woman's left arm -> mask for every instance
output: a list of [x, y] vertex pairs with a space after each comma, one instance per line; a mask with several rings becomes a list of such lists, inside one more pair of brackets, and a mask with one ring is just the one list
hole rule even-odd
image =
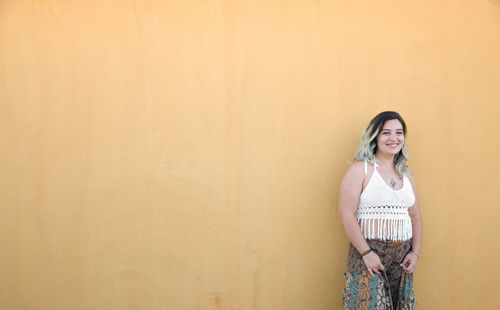
[[412, 251], [407, 254], [401, 265], [406, 273], [412, 273], [417, 267], [421, 249], [422, 237], [422, 221], [420, 213], [418, 197], [417, 196], [415, 177], [411, 172], [409, 177], [413, 190], [415, 197], [415, 202], [413, 206], [408, 209], [411, 220], [412, 226]]

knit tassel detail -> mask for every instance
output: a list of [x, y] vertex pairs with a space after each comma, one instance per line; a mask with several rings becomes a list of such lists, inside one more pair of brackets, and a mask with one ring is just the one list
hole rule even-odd
[[390, 218], [376, 219], [367, 217], [359, 218], [359, 223], [365, 239], [378, 239], [386, 241], [402, 241], [410, 239], [412, 236], [411, 218], [401, 219]]

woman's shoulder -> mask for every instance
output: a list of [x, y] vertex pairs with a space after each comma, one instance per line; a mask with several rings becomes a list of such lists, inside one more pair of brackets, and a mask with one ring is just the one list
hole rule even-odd
[[354, 161], [349, 163], [349, 166], [342, 179], [341, 184], [341, 191], [353, 192], [354, 189], [361, 188], [365, 176], [364, 171], [364, 165], [363, 161]]
[[374, 165], [368, 161], [364, 160], [356, 160], [351, 163], [349, 169], [352, 169], [358, 171], [364, 171], [365, 169], [365, 167], [370, 167]]
[[364, 161], [362, 160], [356, 160], [351, 163], [350, 162], [350, 167], [354, 168], [355, 169], [363, 168], [364, 166]]
[[369, 169], [367, 170], [371, 170], [370, 168], [374, 166], [374, 163], [368, 160], [354, 160], [350, 165], [350, 169], [352, 166], [352, 169], [359, 170], [359, 169], [364, 171], [365, 167], [365, 166]]
[[410, 166], [408, 165], [406, 165], [406, 173], [407, 171], [406, 175], [411, 182], [412, 183], [414, 184], [415, 182], [415, 177], [413, 172]]
[[356, 160], [352, 162], [348, 162], [348, 166], [349, 165], [345, 173], [346, 178], [347, 177], [351, 177], [360, 176], [363, 174], [364, 166], [362, 165], [364, 165], [363, 161]]
[[373, 164], [369, 162], [361, 160], [356, 160], [352, 162], [351, 162], [347, 171], [347, 174], [353, 174], [365, 177], [367, 171], [370, 172], [373, 166]]

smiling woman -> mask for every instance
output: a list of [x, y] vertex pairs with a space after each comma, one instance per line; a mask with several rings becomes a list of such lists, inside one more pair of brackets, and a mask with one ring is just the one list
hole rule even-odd
[[422, 226], [416, 194], [414, 177], [407, 165], [408, 157], [408, 150], [405, 143], [406, 125], [401, 116], [395, 112], [387, 111], [379, 114], [371, 121], [363, 134], [361, 144], [354, 158], [354, 163], [350, 166], [341, 183], [339, 202], [340, 215], [347, 235], [351, 242], [345, 275], [346, 285], [343, 294], [344, 309], [365, 309], [369, 308], [382, 309], [414, 309], [416, 303], [413, 288], [413, 272], [417, 266], [421, 244]]

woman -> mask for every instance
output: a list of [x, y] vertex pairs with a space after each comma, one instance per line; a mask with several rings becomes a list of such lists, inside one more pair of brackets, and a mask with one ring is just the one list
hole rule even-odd
[[408, 157], [408, 150], [405, 143], [406, 124], [397, 112], [387, 111], [379, 114], [371, 121], [363, 134], [361, 144], [341, 183], [339, 199], [340, 216], [350, 243], [345, 275], [346, 283], [343, 293], [344, 309], [414, 309], [416, 303], [413, 288], [413, 273], [418, 264], [422, 235], [422, 224], [416, 192], [414, 176], [407, 165]]

